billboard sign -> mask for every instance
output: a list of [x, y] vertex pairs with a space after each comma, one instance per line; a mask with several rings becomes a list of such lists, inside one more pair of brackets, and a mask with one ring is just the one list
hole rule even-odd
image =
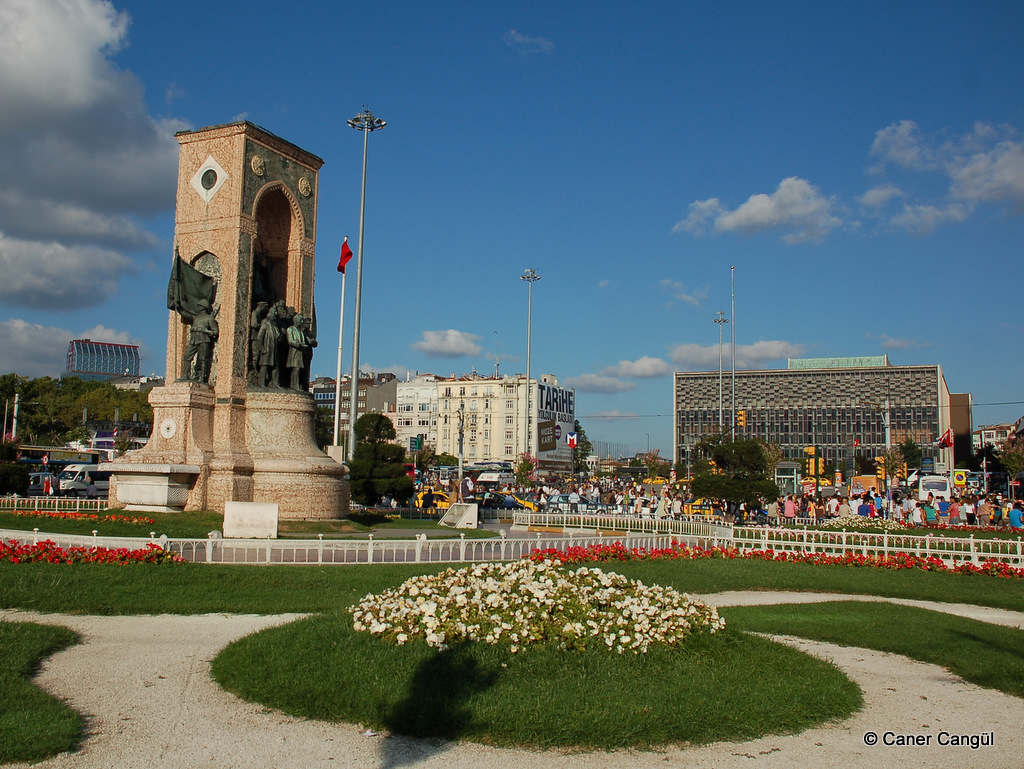
[[572, 450], [560, 438], [574, 431], [575, 423], [575, 391], [542, 382], [537, 382], [536, 415], [538, 427], [538, 469], [553, 472], [572, 472]]

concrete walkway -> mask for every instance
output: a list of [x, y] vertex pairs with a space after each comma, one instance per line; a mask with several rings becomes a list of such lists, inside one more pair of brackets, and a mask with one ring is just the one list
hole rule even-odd
[[[694, 748], [674, 747], [649, 752], [581, 753], [504, 750], [468, 743], [427, 742], [368, 732], [359, 726], [300, 720], [240, 700], [216, 686], [209, 674], [209, 663], [226, 644], [249, 633], [297, 619], [300, 615], [258, 616], [242, 615], [94, 617], [1, 611], [0, 619], [64, 625], [80, 633], [83, 642], [46, 660], [36, 682], [87, 717], [88, 735], [80, 751], [61, 755], [36, 765], [45, 769], [94, 769], [171, 766], [180, 768], [309, 769], [317, 767], [422, 767], [426, 769], [472, 769], [569, 767], [573, 769], [647, 769], [655, 767], [705, 767], [774, 769], [912, 766], [916, 769], [1002, 769], [1020, 765], [1024, 749], [1024, 700], [970, 685], [940, 668], [895, 655], [792, 638], [775, 639], [835, 663], [864, 690], [865, 708], [849, 719], [794, 735], [770, 736], [743, 743], [726, 743]], [[743, 592], [701, 596], [718, 606], [840, 600], [889, 600], [872, 597], [827, 594]], [[1024, 613], [898, 599], [901, 603], [1024, 628]], [[958, 734], [991, 734], [995, 744], [974, 749], [939, 744], [940, 731]], [[884, 740], [886, 732], [921, 736], [929, 745], [906, 747], [866, 744], [873, 734]]]

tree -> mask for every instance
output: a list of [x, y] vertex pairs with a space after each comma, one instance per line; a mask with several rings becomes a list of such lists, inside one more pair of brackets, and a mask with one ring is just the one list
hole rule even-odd
[[517, 484], [524, 487], [529, 485], [537, 479], [536, 473], [537, 467], [537, 459], [528, 453], [523, 453], [519, 457], [514, 470]]
[[920, 469], [921, 465], [922, 454], [921, 449], [915, 441], [909, 437], [898, 445], [904, 461], [909, 469]]
[[1024, 467], [1024, 442], [1019, 441], [1014, 443], [1007, 442], [998, 452], [999, 459], [1011, 482], [1016, 480], [1019, 474]]
[[768, 462], [762, 443], [753, 439], [716, 444], [711, 451], [715, 465], [715, 471], [704, 471], [694, 476], [691, 486], [693, 492], [697, 497], [726, 500], [734, 504], [745, 503], [749, 507], [755, 507], [764, 500], [776, 498], [779, 493], [778, 487], [768, 476]]
[[587, 436], [578, 419], [574, 420], [574, 431], [577, 435], [577, 443], [576, 447], [572, 449], [572, 466], [577, 473], [587, 466], [587, 460], [593, 453], [593, 448], [592, 443]]
[[784, 451], [779, 445], [762, 441], [762, 449], [765, 455], [766, 467], [766, 471], [769, 477], [774, 477], [775, 471], [779, 464], [784, 458]]
[[314, 418], [314, 438], [317, 445], [322, 449], [333, 444], [334, 418], [334, 411], [328, 406], [318, 405]]
[[371, 413], [362, 415], [355, 423], [356, 446], [350, 465], [350, 489], [352, 498], [363, 505], [375, 505], [384, 495], [400, 500], [407, 500], [414, 493], [414, 481], [404, 473], [405, 449], [391, 442], [397, 437], [394, 425], [388, 417], [382, 414]]
[[448, 467], [457, 466], [459, 462], [457, 457], [446, 452], [437, 455], [435, 459], [438, 466], [444, 466]]
[[670, 468], [670, 463], [660, 458], [658, 448], [644, 454], [641, 460], [648, 473], [648, 478], [662, 477], [667, 476]]

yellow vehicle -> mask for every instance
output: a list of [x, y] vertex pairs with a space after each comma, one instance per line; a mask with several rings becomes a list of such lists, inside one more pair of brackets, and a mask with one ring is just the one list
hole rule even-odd
[[523, 495], [515, 494], [510, 494], [514, 499], [525, 508], [533, 512], [539, 512], [539, 506], [536, 500]]
[[[447, 509], [450, 505], [452, 500], [447, 492], [436, 489], [430, 489], [433, 495], [433, 508], [438, 509]], [[414, 502], [414, 507], [419, 508], [424, 508], [424, 498], [428, 490], [427, 488], [415, 495]]]
[[713, 513], [713, 508], [709, 500], [703, 499], [697, 499], [692, 502], [683, 505], [683, 514], [688, 515], [698, 515], [711, 516]]

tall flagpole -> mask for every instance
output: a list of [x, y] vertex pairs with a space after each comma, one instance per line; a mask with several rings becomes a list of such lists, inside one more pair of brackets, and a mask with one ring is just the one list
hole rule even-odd
[[347, 121], [349, 126], [364, 133], [364, 143], [359, 237], [357, 259], [357, 276], [355, 294], [353, 352], [353, 361], [351, 370], [350, 415], [348, 430], [349, 438], [347, 452], [349, 460], [353, 459], [355, 444], [355, 423], [357, 418], [359, 375], [359, 348], [361, 304], [361, 286], [363, 274], [363, 254], [368, 136], [370, 132], [386, 127], [386, 121], [375, 117], [364, 105], [364, 112]]
[[[339, 339], [336, 376], [333, 445], [338, 446], [339, 436], [341, 401], [341, 381], [345, 307], [346, 285], [346, 272], [345, 265], [341, 264], [342, 280], [339, 325]], [[344, 244], [347, 244], [348, 236], [345, 236], [342, 248], [342, 255], [339, 259], [344, 259]]]
[[731, 327], [732, 339], [731, 343], [732, 363], [732, 372], [731, 393], [732, 397], [731, 408], [732, 412], [731, 421], [732, 428], [735, 429], [736, 425], [736, 386], [735, 381], [736, 367], [735, 300], [735, 265], [731, 266], [731, 284], [732, 304], [731, 308], [732, 320]]

